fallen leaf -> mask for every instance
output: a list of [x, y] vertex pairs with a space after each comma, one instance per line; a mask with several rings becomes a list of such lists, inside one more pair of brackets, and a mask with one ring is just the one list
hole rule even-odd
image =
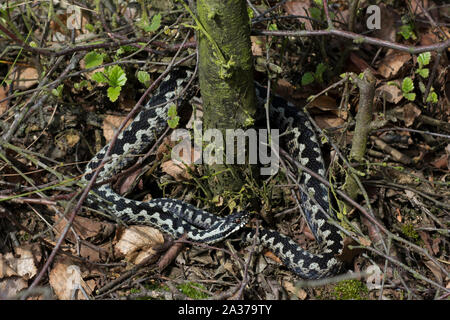
[[13, 73], [9, 75], [8, 79], [14, 81], [14, 89], [18, 90], [22, 90], [27, 89], [34, 85], [38, 83], [38, 73], [36, 68], [30, 67], [19, 67], [16, 72]]
[[254, 57], [255, 56], [262, 56], [263, 54], [263, 45], [265, 41], [265, 38], [256, 36], [252, 36], [250, 37], [251, 41], [251, 49]]
[[[104, 120], [103, 123], [102, 127], [103, 131], [103, 135], [108, 143], [113, 137], [120, 125], [126, 117], [124, 116], [107, 115]], [[125, 128], [133, 121], [129, 120], [125, 126]]]
[[[377, 88], [376, 91], [376, 95], [382, 99], [386, 99], [387, 102], [391, 103], [396, 104], [402, 100], [403, 96], [401, 89], [395, 85], [383, 84], [383, 85]], [[395, 81], [398, 82], [400, 86], [400, 81]]]
[[391, 78], [396, 76], [401, 68], [405, 65], [405, 63], [412, 59], [410, 53], [400, 52], [393, 52], [392, 54], [386, 55], [379, 65], [378, 69], [378, 73], [387, 79]]
[[82, 277], [80, 267], [76, 265], [68, 258], [63, 258], [57, 260], [53, 265], [53, 267], [50, 271], [49, 278], [49, 282], [58, 299], [63, 300], [69, 300], [73, 299], [78, 300], [85, 300], [89, 299], [83, 294], [82, 290], [89, 296], [91, 295], [92, 291], [90, 287], [85, 282]]
[[283, 281], [283, 286], [286, 290], [292, 294], [294, 294], [298, 299], [302, 300], [306, 299], [307, 295], [306, 291], [304, 289], [296, 287], [292, 282], [287, 281]]
[[282, 264], [282, 261], [271, 251], [265, 251], [264, 253], [264, 257], [265, 256], [270, 259], [276, 262], [277, 263]]
[[317, 108], [322, 111], [337, 111], [338, 109], [338, 104], [337, 104], [335, 99], [329, 96], [325, 95], [321, 95], [312, 101], [309, 105], [310, 108], [314, 108], [313, 107]]
[[421, 111], [415, 104], [411, 103], [407, 103], [403, 108], [403, 119], [405, 123], [406, 126], [409, 127], [413, 124], [415, 119], [421, 114]]
[[432, 243], [432, 251], [436, 256], [439, 252], [439, 244], [441, 243], [441, 239], [439, 238], [433, 238]]
[[350, 62], [353, 64], [353, 68], [351, 68], [351, 70], [357, 73], [363, 72], [364, 70], [368, 69], [375, 75], [379, 73], [371, 67], [369, 63], [359, 56], [352, 52], [351, 51], [349, 58]]
[[396, 218], [398, 222], [402, 222], [403, 218], [402, 220], [402, 216], [400, 212], [399, 208], [396, 208], [396, 214], [397, 212]]
[[441, 270], [433, 261], [429, 260], [423, 260], [424, 263], [433, 274], [435, 276], [438, 283], [442, 283], [443, 279], [443, 274]]
[[116, 254], [124, 256], [129, 261], [135, 264], [137, 264], [147, 257], [156, 253], [155, 247], [164, 244], [164, 238], [162, 234], [159, 230], [149, 226], [141, 225], [134, 225], [124, 230], [115, 246], [115, 250]]
[[[311, 6], [309, 0], [299, 0], [295, 1], [289, 1], [284, 4], [284, 6], [285, 10], [288, 15], [296, 15], [308, 17], [309, 16], [308, 10]], [[297, 18], [298, 21], [305, 24], [305, 29], [310, 31], [313, 30], [312, 24], [310, 19], [302, 18]]]
[[24, 289], [28, 287], [27, 281], [19, 277], [12, 277], [0, 281], [0, 298], [1, 300], [12, 299], [17, 299], [17, 294], [18, 294]]
[[[9, 88], [7, 85], [6, 87], [0, 86], [0, 100], [2, 100], [7, 97]], [[7, 101], [3, 101], [5, 102], [0, 102], [0, 115], [2, 115], [5, 111], [6, 113], [7, 107]]]
[[361, 237], [358, 237], [359, 241], [362, 245], [367, 247], [371, 246], [372, 242], [371, 243], [370, 239], [363, 237], [359, 236]]
[[314, 118], [318, 126], [322, 129], [333, 128], [337, 128], [343, 125], [345, 122], [344, 120], [336, 116], [316, 116]]
[[[82, 217], [80, 216], [76, 216], [72, 224], [73, 229], [81, 239], [85, 240], [93, 238], [106, 238], [111, 235], [114, 230], [114, 225], [111, 223], [103, 221], [99, 221], [89, 218]], [[58, 222], [54, 226], [56, 231], [60, 234], [65, 228], [67, 224], [66, 220], [55, 217], [54, 220]], [[77, 242], [74, 235], [71, 231], [67, 234], [66, 238], [73, 243]]]
[[36, 275], [37, 271], [36, 263], [40, 261], [41, 255], [40, 248], [38, 244], [27, 244], [15, 248], [15, 254], [10, 252], [3, 255], [0, 254], [0, 278], [8, 277], [13, 276], [18, 276], [22, 277], [26, 280], [30, 279]]
[[17, 274], [14, 267], [14, 258], [12, 254], [13, 253], [8, 253], [4, 255], [0, 253], [0, 279], [7, 277], [16, 276]]
[[429, 163], [433, 166], [438, 169], [447, 169], [449, 164], [449, 158], [448, 154], [442, 154], [440, 157]]

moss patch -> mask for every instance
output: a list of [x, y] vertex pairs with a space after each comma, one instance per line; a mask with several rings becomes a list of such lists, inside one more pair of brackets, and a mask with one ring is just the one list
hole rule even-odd
[[334, 288], [333, 295], [338, 300], [362, 300], [368, 298], [368, 290], [365, 284], [358, 280], [346, 280], [337, 284]]

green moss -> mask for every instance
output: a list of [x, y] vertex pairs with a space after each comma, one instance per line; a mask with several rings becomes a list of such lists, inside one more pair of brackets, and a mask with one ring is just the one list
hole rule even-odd
[[407, 237], [415, 241], [417, 241], [419, 240], [419, 236], [417, 232], [411, 223], [407, 223], [409, 224], [403, 224], [401, 228], [401, 232]]
[[333, 293], [334, 297], [338, 300], [361, 300], [366, 299], [368, 294], [368, 290], [365, 284], [358, 280], [346, 280], [341, 282], [340, 282], [334, 287], [334, 291]]
[[176, 287], [185, 295], [193, 299], [204, 299], [208, 298], [208, 295], [204, 292], [198, 289], [199, 288], [203, 290], [207, 290], [206, 289], [203, 285], [196, 283], [190, 282], [186, 282], [188, 283], [181, 284]]

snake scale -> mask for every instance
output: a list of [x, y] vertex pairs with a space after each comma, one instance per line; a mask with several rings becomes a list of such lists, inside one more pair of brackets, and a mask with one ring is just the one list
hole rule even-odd
[[[213, 243], [221, 241], [236, 232], [242, 233], [242, 240], [250, 244], [254, 241], [256, 230], [245, 226], [250, 217], [247, 212], [237, 212], [223, 218], [179, 200], [167, 198], [153, 199], [145, 202], [128, 199], [115, 192], [108, 183], [92, 189], [88, 199], [88, 206], [95, 209], [106, 210], [127, 223], [152, 225], [176, 238], [186, 234], [189, 240], [206, 243]], [[329, 222], [329, 218], [335, 218], [334, 213], [329, 208], [327, 187], [303, 171], [300, 180], [308, 194], [300, 192], [304, 214], [307, 222], [321, 248], [320, 253], [310, 253], [302, 248], [290, 238], [273, 230], [262, 228], [258, 229], [257, 243], [273, 251], [287, 267], [304, 279], [319, 279], [335, 274], [340, 269], [341, 263], [336, 258], [342, 251], [342, 239], [336, 226]], [[168, 111], [173, 102], [182, 103], [183, 99], [180, 95], [192, 74], [189, 70], [179, 69], [171, 72], [160, 84], [156, 92], [128, 127], [120, 133], [110, 153], [110, 157], [103, 167], [99, 169], [99, 179], [108, 179], [135, 162], [138, 155], [148, 151], [168, 126]], [[281, 97], [274, 95], [271, 100], [269, 112], [271, 127], [276, 128], [285, 133], [281, 136], [281, 142], [291, 156], [304, 166], [324, 177], [325, 169], [319, 144], [311, 124], [306, 115]], [[83, 180], [87, 181], [91, 179], [94, 171], [99, 166], [109, 147], [108, 143], [89, 161]], [[255, 82], [257, 101], [262, 106], [266, 99], [266, 90]]]

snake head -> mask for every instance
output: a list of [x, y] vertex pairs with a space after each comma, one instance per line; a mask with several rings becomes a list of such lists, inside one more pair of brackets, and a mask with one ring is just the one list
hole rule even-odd
[[241, 212], [236, 212], [218, 220], [218, 221], [211, 225], [211, 227], [203, 231], [206, 236], [204, 237], [203, 242], [210, 243], [215, 243], [223, 240], [227, 238], [227, 237], [241, 229], [250, 219], [250, 213], [243, 211], [239, 211]]

